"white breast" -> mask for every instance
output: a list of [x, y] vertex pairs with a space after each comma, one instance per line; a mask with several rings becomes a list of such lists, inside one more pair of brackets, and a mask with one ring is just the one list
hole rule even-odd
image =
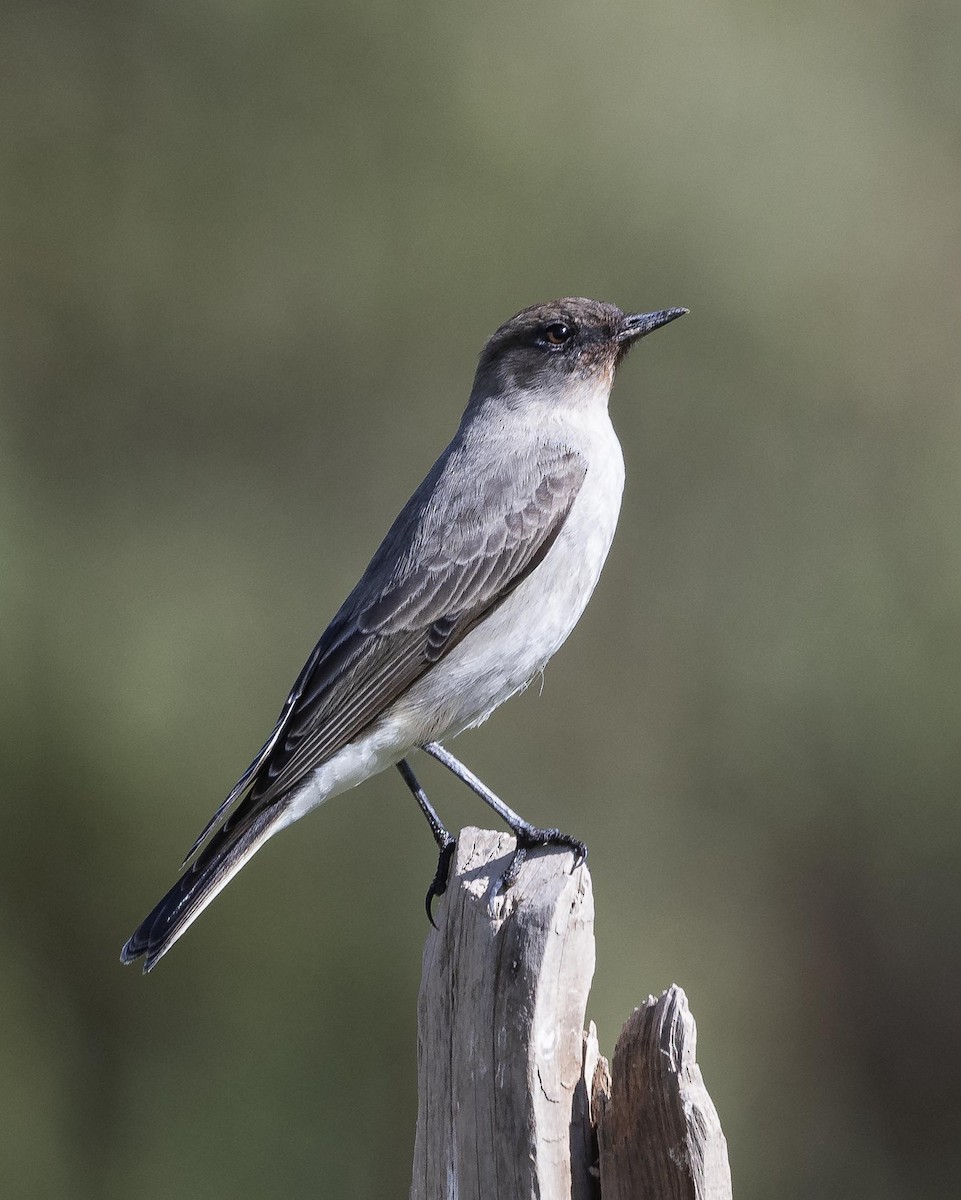
[[588, 462], [587, 474], [562, 529], [542, 563], [494, 612], [462, 640], [442, 661], [414, 685], [399, 704], [408, 715], [415, 715], [434, 727], [427, 740], [441, 740], [483, 721], [498, 705], [532, 681], [567, 638], [582, 613], [596, 585], [614, 535], [624, 483], [624, 467], [621, 449], [605, 410], [595, 410], [586, 414], [574, 431], [568, 414], [566, 431]]

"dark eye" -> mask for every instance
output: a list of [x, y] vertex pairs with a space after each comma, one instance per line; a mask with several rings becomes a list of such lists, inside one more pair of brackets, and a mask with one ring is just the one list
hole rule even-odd
[[574, 337], [576, 330], [573, 326], [563, 322], [556, 322], [548, 326], [544, 329], [543, 338], [547, 343], [553, 346], [560, 346], [564, 345]]

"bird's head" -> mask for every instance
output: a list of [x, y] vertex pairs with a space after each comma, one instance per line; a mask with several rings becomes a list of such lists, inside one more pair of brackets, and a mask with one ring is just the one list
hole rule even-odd
[[568, 394], [571, 389], [603, 394], [605, 402], [619, 364], [636, 341], [689, 311], [683, 307], [644, 313], [627, 314], [612, 304], [581, 298], [565, 298], [524, 309], [500, 327], [488, 341], [480, 357], [472, 396], [477, 399], [536, 393]]

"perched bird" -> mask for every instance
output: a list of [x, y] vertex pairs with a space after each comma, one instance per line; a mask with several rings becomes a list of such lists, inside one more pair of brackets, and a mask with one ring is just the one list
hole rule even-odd
[[611, 304], [571, 297], [523, 310], [496, 331], [480, 356], [472, 391], [456, 434], [396, 519], [351, 594], [326, 629], [292, 688], [268, 740], [190, 849], [182, 875], [125, 944], [121, 957], [126, 964], [143, 957], [148, 972], [266, 840], [320, 804], [390, 766], [397, 766], [427, 817], [441, 854], [428, 900], [443, 892], [453, 844], [406, 760], [419, 747], [449, 767], [505, 820], [517, 837], [518, 855], [533, 846], [559, 842], [586, 856], [584, 844], [558, 830], [537, 828], [516, 815], [440, 744], [482, 721], [539, 673], [571, 632], [595, 587], [614, 534], [624, 481], [623, 457], [607, 411], [616, 369], [633, 343], [688, 311], [679, 308], [629, 315]]

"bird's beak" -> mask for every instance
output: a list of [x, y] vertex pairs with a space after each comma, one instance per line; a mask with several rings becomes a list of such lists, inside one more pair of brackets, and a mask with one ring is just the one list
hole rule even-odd
[[643, 314], [630, 314], [625, 316], [616, 335], [616, 340], [625, 349], [638, 340], [662, 326], [688, 313], [688, 309], [680, 307]]

